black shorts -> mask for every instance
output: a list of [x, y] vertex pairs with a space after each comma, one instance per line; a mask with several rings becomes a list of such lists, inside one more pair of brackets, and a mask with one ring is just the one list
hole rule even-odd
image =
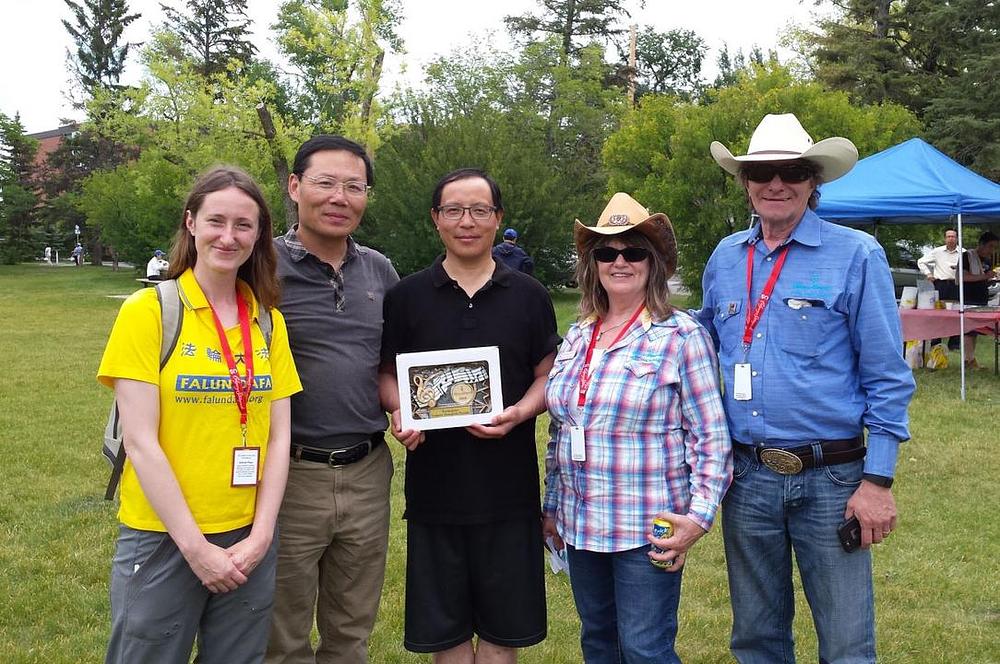
[[543, 547], [540, 518], [532, 518], [484, 524], [464, 525], [438, 525], [407, 521], [407, 563], [404, 646], [408, 651], [423, 653], [444, 651], [469, 641], [475, 633], [480, 639], [499, 646], [514, 648], [527, 647], [541, 642], [546, 636], [546, 614]]

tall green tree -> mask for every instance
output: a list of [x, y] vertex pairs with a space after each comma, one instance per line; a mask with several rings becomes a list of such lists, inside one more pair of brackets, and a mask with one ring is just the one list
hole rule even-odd
[[296, 120], [306, 123], [316, 130], [340, 133], [354, 137], [373, 150], [379, 142], [380, 126], [384, 124], [384, 110], [376, 97], [381, 79], [383, 62], [386, 50], [400, 49], [401, 42], [395, 32], [399, 19], [399, 9], [396, 0], [358, 0], [350, 5], [346, 0], [286, 0], [280, 7], [277, 21], [272, 27], [278, 34], [278, 46], [293, 68], [293, 107]]
[[922, 105], [919, 70], [936, 71], [939, 65], [936, 49], [925, 50], [911, 42], [916, 33], [910, 33], [917, 4], [888, 0], [834, 0], [831, 4], [837, 9], [832, 16], [818, 21], [818, 31], [802, 33], [813, 60], [815, 76], [833, 89], [846, 91], [856, 100], [863, 103], [875, 103], [891, 100], [919, 110]]
[[794, 112], [815, 140], [838, 135], [850, 138], [864, 156], [893, 145], [919, 131], [921, 125], [913, 113], [895, 104], [853, 105], [846, 93], [826, 91], [820, 84], [798, 81], [784, 67], [772, 62], [740, 76], [736, 83], [715, 93], [711, 103], [703, 105], [684, 104], [671, 97], [649, 95], [643, 99], [639, 108], [625, 116], [620, 130], [610, 137], [604, 151], [605, 166], [610, 170], [609, 190], [630, 191], [648, 208], [668, 214], [678, 235], [680, 272], [685, 285], [697, 294], [701, 292], [701, 273], [712, 250], [724, 236], [748, 226], [749, 211], [743, 186], [714, 162], [707, 149], [713, 140], [720, 141], [738, 154], [744, 154], [752, 131], [767, 113]]
[[426, 266], [442, 249], [429, 217], [430, 197], [435, 181], [447, 172], [460, 167], [483, 167], [495, 177], [503, 190], [506, 211], [505, 224], [516, 228], [527, 251], [535, 258], [537, 277], [548, 286], [563, 285], [572, 273], [572, 219], [595, 219], [603, 203], [606, 177], [599, 163], [601, 146], [616, 122], [625, 100], [603, 85], [608, 72], [599, 46], [582, 51], [579, 66], [564, 67], [559, 64], [561, 46], [557, 38], [530, 45], [517, 57], [483, 48], [449, 55], [432, 64], [427, 70], [426, 91], [408, 91], [395, 100], [394, 114], [401, 124], [376, 153], [376, 186], [368, 217], [360, 229], [361, 237], [391, 256], [398, 270], [404, 274]]
[[[636, 99], [648, 93], [670, 94], [689, 99], [696, 98], [705, 84], [701, 76], [702, 65], [708, 47], [703, 39], [691, 30], [681, 29], [659, 32], [648, 25], [636, 34], [636, 69], [634, 73], [636, 84]], [[616, 41], [621, 62], [618, 66], [617, 83], [624, 87], [631, 72], [628, 66], [628, 51], [621, 39]]]
[[122, 40], [126, 28], [142, 15], [129, 12], [127, 0], [64, 0], [72, 15], [72, 21], [62, 18], [62, 23], [74, 42], [74, 46], [67, 54], [77, 81], [87, 93], [96, 87], [111, 88], [117, 87], [125, 66], [129, 51], [135, 45]]
[[247, 15], [247, 0], [186, 0], [183, 11], [161, 3], [161, 7], [166, 17], [166, 26], [181, 37], [184, 53], [194, 61], [196, 70], [205, 78], [226, 72], [230, 62], [234, 60], [242, 67], [249, 65], [257, 50], [250, 40], [250, 20]]
[[848, 92], [854, 100], [865, 103], [896, 102], [914, 111], [927, 124], [926, 138], [962, 163], [971, 166], [991, 179], [1000, 179], [1000, 115], [996, 101], [1000, 98], [1000, 80], [996, 75], [1000, 45], [1000, 4], [978, 0], [829, 0], [835, 11], [831, 18], [821, 21], [815, 31], [799, 31], [797, 38], [818, 80], [831, 88]]
[[541, 10], [540, 14], [509, 15], [503, 20], [511, 34], [532, 41], [539, 39], [543, 40], [550, 36], [558, 36], [561, 48], [561, 64], [566, 65], [579, 51], [584, 46], [595, 41], [603, 44], [624, 31], [619, 23], [620, 19], [630, 17], [624, 0], [537, 0]]
[[[44, 161], [36, 169], [36, 181], [43, 195], [41, 203], [36, 212], [38, 221], [57, 245], [68, 250], [75, 240], [74, 227], [79, 226], [83, 229], [92, 262], [100, 265], [105, 253], [100, 228], [89, 222], [78, 206], [83, 184], [87, 177], [96, 171], [109, 170], [138, 156], [138, 151], [132, 146], [114, 141], [97, 133], [90, 124], [85, 124], [82, 129], [65, 136], [57, 148], [48, 153]], [[93, 99], [89, 108], [93, 109], [99, 106]], [[116, 94], [115, 99], [122, 98]], [[114, 246], [111, 250], [114, 256]]]
[[941, 79], [936, 93], [927, 104], [924, 113], [928, 139], [945, 152], [994, 181], [1000, 181], [1000, 38], [1000, 4], [958, 0], [948, 3], [936, 3], [928, 9], [928, 23], [945, 34], [942, 39], [956, 39], [943, 44], [943, 49], [950, 50], [955, 63], [954, 73]]
[[[260, 129], [256, 108], [259, 100], [272, 98], [273, 90], [265, 79], [217, 73], [208, 85], [193, 61], [175, 59], [179, 36], [166, 31], [155, 34], [143, 52], [142, 61], [146, 73], [140, 86], [129, 92], [129, 112], [110, 105], [92, 116], [83, 129], [121, 145], [128, 145], [140, 151], [139, 156], [115, 168], [96, 171], [85, 180], [76, 205], [86, 214], [88, 228], [99, 228], [103, 242], [116, 248], [123, 261], [144, 262], [153, 248], [168, 245], [180, 218], [180, 208], [196, 174], [219, 162], [241, 166], [261, 184], [272, 210], [281, 210], [283, 182], [279, 184], [273, 175], [271, 147]], [[285, 126], [281, 117], [275, 117], [276, 140], [286, 154], [305, 134]], [[275, 215], [276, 230], [284, 229], [281, 215]]]
[[0, 113], [0, 262], [11, 263], [27, 260], [39, 254], [33, 226], [37, 201], [32, 174], [33, 163], [37, 149], [37, 141], [25, 135], [24, 128], [18, 115], [12, 118]]
[[[716, 59], [718, 73], [712, 85], [717, 90], [737, 83], [742, 75], [753, 70], [754, 66], [763, 66], [765, 62], [765, 57], [759, 46], [754, 45], [748, 54], [744, 54], [743, 49], [737, 49], [735, 53], [730, 53], [727, 43], [723, 47]], [[777, 62], [776, 52], [771, 51], [766, 59], [771, 62]]]

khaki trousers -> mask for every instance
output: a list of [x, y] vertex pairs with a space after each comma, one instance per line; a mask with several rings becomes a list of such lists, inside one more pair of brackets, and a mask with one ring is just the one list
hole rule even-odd
[[[274, 608], [266, 661], [270, 664], [357, 664], [368, 662], [368, 639], [375, 622], [385, 573], [390, 511], [390, 487], [393, 467], [388, 445], [384, 443], [361, 461], [337, 468], [314, 462], [291, 460], [286, 490], [278, 520], [279, 544]], [[314, 608], [320, 641], [314, 654], [310, 641]]]

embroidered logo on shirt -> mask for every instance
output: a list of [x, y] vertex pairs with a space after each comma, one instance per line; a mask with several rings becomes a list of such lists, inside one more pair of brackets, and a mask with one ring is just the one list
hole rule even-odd
[[794, 280], [791, 284], [793, 294], [804, 299], [809, 299], [830, 300], [833, 293], [833, 286], [828, 283], [821, 283], [824, 275], [818, 271], [811, 271], [808, 275], [807, 280], [803, 279]]

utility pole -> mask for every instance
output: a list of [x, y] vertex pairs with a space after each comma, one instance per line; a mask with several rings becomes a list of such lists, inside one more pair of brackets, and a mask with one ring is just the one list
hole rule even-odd
[[637, 31], [637, 23], [630, 25], [630, 40], [628, 70], [628, 101], [629, 107], [634, 107], [635, 103], [635, 89], [636, 67]]

